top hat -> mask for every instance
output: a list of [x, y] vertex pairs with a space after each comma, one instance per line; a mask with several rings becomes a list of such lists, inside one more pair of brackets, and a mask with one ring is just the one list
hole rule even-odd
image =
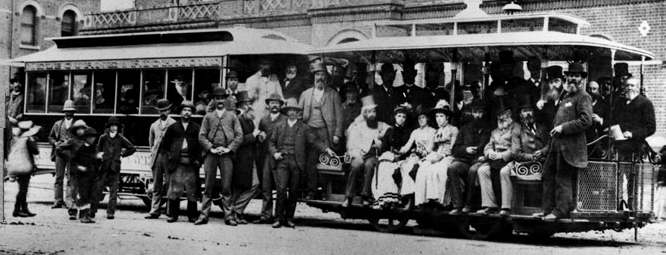
[[216, 96], [221, 96], [225, 97], [228, 96], [228, 95], [225, 89], [221, 87], [217, 87], [213, 90], [213, 94], [211, 94], [215, 97]]
[[164, 98], [162, 99], [160, 99], [157, 101], [156, 108], [158, 111], [164, 111], [170, 109], [172, 105], [169, 101], [168, 99]]
[[268, 105], [270, 102], [271, 101], [277, 101], [281, 103], [281, 105], [284, 105], [285, 102], [280, 95], [281, 94], [276, 93], [272, 93], [269, 97], [265, 99], [265, 103]]
[[628, 70], [628, 64], [623, 62], [619, 62], [621, 63], [615, 63], [614, 66], [615, 77], [619, 77], [626, 76], [633, 77], [633, 76]]
[[74, 102], [71, 100], [66, 100], [64, 103], [62, 110], [62, 112], [75, 112], [76, 110], [76, 108], [74, 106]]
[[564, 76], [562, 70], [564, 69], [560, 66], [554, 65], [556, 66], [551, 66], [547, 67], [546, 72], [547, 70], [547, 79], [550, 80], [557, 78], [561, 78], [561, 80]]
[[35, 126], [33, 122], [29, 120], [25, 120], [27, 121], [21, 121], [17, 123], [19, 130], [23, 132], [20, 135], [23, 137], [27, 137], [32, 136], [36, 134], [41, 130], [41, 126]]
[[372, 95], [371, 95], [361, 98], [362, 106], [361, 111], [364, 111], [369, 109], [373, 109], [377, 107], [378, 106], [374, 103], [374, 99]]
[[252, 101], [247, 91], [241, 91], [236, 94], [236, 104], [243, 102], [248, 102]]
[[181, 112], [184, 108], [189, 107], [192, 111], [194, 113], [196, 112], [196, 108], [192, 102], [188, 100], [185, 100], [181, 102], [181, 103], [178, 107], [178, 112]]
[[414, 76], [417, 74], [417, 70], [414, 68], [415, 64], [415, 62], [414, 61], [410, 59], [406, 59], [402, 64], [403, 71], [402, 72], [403, 77], [406, 76]]
[[388, 62], [383, 62], [379, 73], [381, 74], [388, 73], [394, 73], [395, 71], [395, 70], [392, 63]]
[[72, 134], [75, 134], [75, 131], [80, 128], [86, 128], [88, 127], [84, 120], [76, 120], [70, 127], [67, 131]]
[[513, 51], [500, 51], [498, 55], [499, 55], [499, 62], [502, 64], [511, 64], [515, 62], [513, 56]]
[[226, 79], [233, 78], [238, 78], [238, 75], [236, 71], [232, 70], [228, 72], [226, 76]]
[[583, 65], [577, 62], [573, 62], [569, 64], [569, 66], [568, 71], [564, 72], [566, 76], [567, 75], [577, 73], [581, 75], [582, 78], [586, 78], [587, 77], [587, 73], [584, 68]]
[[302, 111], [302, 109], [299, 105], [296, 99], [294, 98], [288, 98], [285, 105], [282, 109], [283, 112], [286, 113], [290, 110], [293, 110]]
[[112, 125], [115, 125], [119, 127], [122, 127], [123, 125], [116, 116], [111, 116], [108, 120], [106, 124], [105, 123], [105, 128], [107, 128]]
[[535, 106], [529, 94], [519, 94], [516, 99], [517, 103], [516, 110], [521, 110], [525, 108], [534, 108]]
[[315, 64], [313, 67], [312, 73], [321, 72], [326, 72], [324, 73], [328, 74], [328, 71], [326, 67], [323, 63], [318, 63], [320, 64]]
[[87, 127], [84, 132], [82, 136], [86, 137], [93, 136], [97, 136], [97, 131], [95, 129], [91, 127]]

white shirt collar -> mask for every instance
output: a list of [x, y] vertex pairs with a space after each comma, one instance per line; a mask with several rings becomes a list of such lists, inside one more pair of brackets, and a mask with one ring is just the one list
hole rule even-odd
[[115, 138], [118, 133], [119, 132], [111, 132], [110, 130], [109, 135], [111, 138]]
[[289, 126], [289, 127], [293, 127], [297, 121], [298, 120], [293, 120], [293, 121], [289, 119], [288, 118], [287, 122]]

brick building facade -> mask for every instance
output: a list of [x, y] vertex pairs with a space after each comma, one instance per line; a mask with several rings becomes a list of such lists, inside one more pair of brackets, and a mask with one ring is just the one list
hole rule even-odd
[[[77, 34], [83, 25], [84, 15], [99, 11], [99, 0], [70, 0], [66, 1], [56, 0], [2, 0], [0, 4], [0, 50], [0, 62], [32, 53], [52, 47], [53, 43], [44, 38]], [[20, 76], [20, 69], [0, 64], [0, 80], [1, 84], [7, 84], [9, 79]]]

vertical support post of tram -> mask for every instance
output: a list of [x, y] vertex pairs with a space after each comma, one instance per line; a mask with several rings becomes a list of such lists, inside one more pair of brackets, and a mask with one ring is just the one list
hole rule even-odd
[[372, 94], [372, 89], [374, 88], [377, 71], [376, 68], [377, 68], [376, 63], [376, 52], [374, 51], [372, 51], [371, 56], [371, 63], [368, 63], [373, 66], [372, 71], [372, 77], [370, 82], [368, 85], [368, 93], [371, 94]]
[[456, 104], [455, 100], [456, 84], [458, 64], [458, 53], [456, 48], [453, 48], [451, 62], [452, 60], [451, 67], [451, 84], [450, 99], [449, 103], [451, 111], [456, 112], [457, 110], [455, 104]]
[[488, 52], [488, 48], [486, 47], [484, 55], [484, 63], [483, 74], [484, 78], [483, 83], [483, 87], [481, 93], [481, 97], [485, 100], [484, 96], [486, 93], [486, 89], [488, 89], [490, 76], [490, 53]]
[[[613, 76], [615, 73], [614, 67], [615, 65], [615, 59], [616, 49], [611, 49], [611, 83], [613, 82]], [[607, 132], [608, 140], [609, 138], [607, 145], [607, 155], [608, 159], [612, 159], [612, 155], [610, 155], [611, 151], [611, 145], [612, 141], [611, 140], [612, 134], [610, 128], [609, 128]], [[611, 89], [611, 93], [609, 93], [611, 105], [613, 101], [614, 103], [613, 92], [613, 84], [611, 84]], [[609, 107], [609, 112], [608, 119], [611, 120], [612, 118], [612, 107]], [[619, 181], [619, 175], [616, 177]], [[621, 171], [618, 171], [618, 175], [620, 172]], [[619, 158], [618, 161], [619, 163]]]
[[641, 56], [640, 71], [640, 90], [639, 90], [641, 94], [644, 94], [643, 90], [644, 86], [644, 69], [645, 55]]
[[0, 94], [2, 97], [0, 105], [0, 148], [1, 152], [0, 161], [0, 222], [5, 222], [4, 209], [4, 173], [4, 164], [5, 160], [4, 156], [6, 152], [5, 151], [5, 136], [4, 138], [7, 121], [5, 106], [6, 106], [6, 94], [9, 90], [6, 82], [2, 82], [0, 86], [0, 91], [3, 91]]

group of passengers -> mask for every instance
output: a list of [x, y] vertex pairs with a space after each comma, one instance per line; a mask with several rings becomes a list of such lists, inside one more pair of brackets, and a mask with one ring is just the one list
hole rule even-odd
[[[352, 157], [342, 207], [353, 206], [355, 195], [360, 194], [362, 206], [382, 207], [400, 203], [411, 197], [416, 207], [437, 209], [450, 207], [453, 215], [469, 212], [511, 214], [513, 190], [512, 181], [519, 166], [535, 164], [544, 165], [544, 216], [554, 214], [553, 218], [565, 217], [574, 208], [571, 196], [572, 172], [548, 174], [548, 165], [560, 169], [560, 162], [575, 170], [587, 164], [585, 143], [577, 142], [569, 149], [564, 142], [552, 143], [553, 137], [565, 137], [582, 130], [590, 134], [587, 140], [593, 140], [612, 125], [619, 125], [624, 140], [615, 147], [625, 159], [642, 147], [645, 138], [655, 132], [654, 110], [651, 102], [640, 93], [637, 79], [631, 78], [626, 65], [616, 65], [617, 82], [606, 77], [587, 86], [588, 92], [583, 91], [587, 74], [580, 63], [570, 63], [567, 73], [559, 66], [548, 67], [543, 78], [539, 63], [532, 59], [526, 63], [532, 77], [526, 80], [512, 75], [516, 65], [511, 52], [500, 52], [500, 61], [493, 62], [490, 69], [493, 81], [482, 96], [480, 83], [440, 86], [442, 70], [429, 66], [425, 69], [425, 88], [414, 85], [417, 73], [414, 61], [407, 60], [402, 63], [403, 86], [393, 86], [397, 72], [392, 63], [383, 63], [378, 72], [382, 83], [376, 85], [365, 64], [316, 57], [311, 59], [310, 72], [300, 76], [296, 65], [288, 65], [282, 80], [273, 72], [271, 59], [261, 59], [258, 71], [241, 84], [235, 70], [226, 74], [227, 89], [218, 87], [195, 104], [184, 97], [157, 100], [156, 109], [160, 117], [150, 127], [149, 140], [154, 181], [152, 206], [147, 218], [158, 218], [166, 196], [168, 223], [177, 221], [180, 206], [179, 199], [186, 191], [188, 220], [196, 225], [207, 224], [212, 202], [218, 194], [214, 184], [219, 168], [221, 179], [221, 205], [227, 225], [247, 224], [243, 211], [255, 194], [261, 193], [263, 200], [260, 218], [255, 223], [272, 223], [275, 228], [283, 226], [294, 227], [293, 218], [302, 183], [305, 200], [322, 198], [322, 183], [317, 166], [321, 152], [333, 157], [346, 153]], [[97, 131], [74, 119], [73, 102], [67, 101], [63, 110], [65, 118], [54, 125], [50, 138], [55, 151], [56, 171], [55, 208], [68, 206], [71, 217], [76, 218], [75, 200], [85, 222], [91, 222], [105, 181], [117, 185], [121, 157], [132, 155], [134, 148], [118, 131], [122, 124], [112, 117], [102, 138], [93, 147]], [[200, 212], [196, 212], [199, 195], [199, 170], [202, 165], [205, 173], [205, 187]], [[68, 184], [67, 206], [62, 200], [62, 183], [66, 168], [74, 184]], [[195, 113], [205, 114], [201, 125], [190, 120]], [[585, 155], [584, 159], [570, 161], [571, 152]], [[277, 190], [277, 200], [273, 216], [272, 190]], [[105, 169], [113, 174], [84, 170], [88, 168]], [[481, 194], [481, 205], [473, 204], [479, 189]], [[100, 148], [104, 135], [111, 148]], [[106, 218], [114, 219], [111, 203]], [[170, 117], [170, 113], [180, 114], [178, 121]], [[327, 68], [330, 63], [334, 65], [332, 76]], [[86, 187], [86, 182], [99, 183]], [[609, 120], [608, 107], [613, 110]]]

